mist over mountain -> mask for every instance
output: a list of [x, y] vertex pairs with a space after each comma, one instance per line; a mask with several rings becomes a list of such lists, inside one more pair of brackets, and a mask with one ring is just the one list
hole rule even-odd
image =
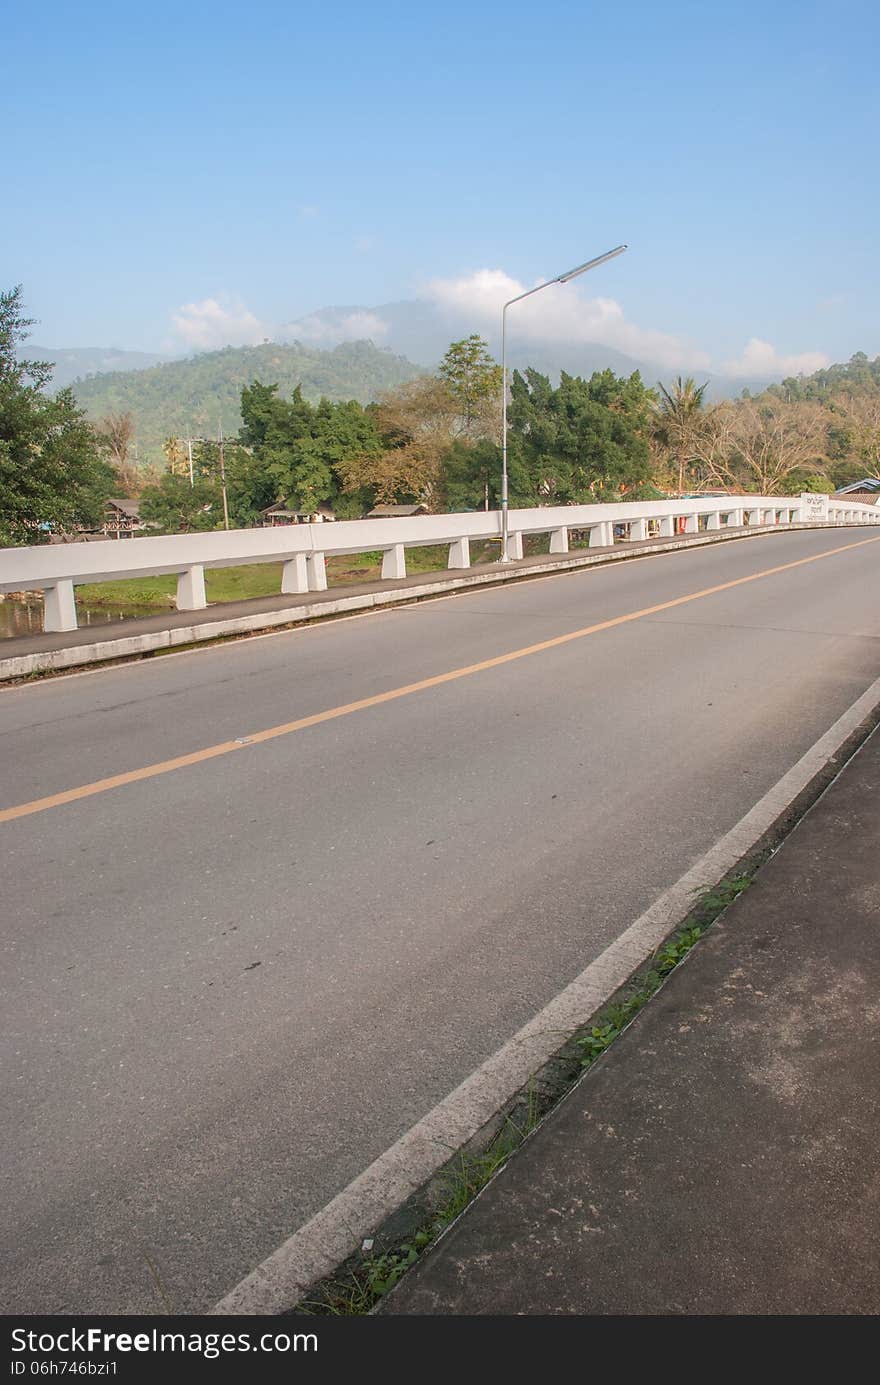
[[[477, 327], [472, 319], [445, 311], [427, 298], [387, 303], [372, 307], [354, 305], [325, 307], [287, 324], [277, 333], [281, 339], [330, 346], [361, 335], [427, 369], [434, 370], [451, 342], [479, 330], [496, 359], [501, 357], [500, 323], [496, 330]], [[530, 366], [557, 379], [561, 371], [586, 377], [610, 367], [617, 375], [629, 375], [638, 370], [647, 384], [666, 383], [679, 373], [708, 381], [707, 399], [733, 398], [747, 388], [756, 393], [781, 377], [771, 374], [730, 377], [704, 370], [673, 369], [650, 359], [636, 358], [606, 344], [544, 339], [519, 329], [512, 315], [508, 322], [508, 359], [510, 368], [522, 370]]]
[[57, 390], [70, 385], [73, 381], [92, 374], [119, 371], [134, 371], [144, 369], [168, 360], [167, 355], [114, 348], [87, 347], [83, 348], [54, 348], [33, 344], [27, 341], [20, 354], [32, 360], [54, 362], [54, 369], [50, 389]]

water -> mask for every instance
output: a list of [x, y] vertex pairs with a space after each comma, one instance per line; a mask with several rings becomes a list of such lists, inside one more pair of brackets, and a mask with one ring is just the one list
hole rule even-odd
[[[0, 599], [0, 639], [42, 633], [43, 625], [43, 604], [41, 600], [22, 597]], [[98, 626], [160, 613], [170, 608], [162, 605], [150, 606], [112, 605], [93, 607], [82, 606], [77, 601], [77, 619], [80, 627]]]

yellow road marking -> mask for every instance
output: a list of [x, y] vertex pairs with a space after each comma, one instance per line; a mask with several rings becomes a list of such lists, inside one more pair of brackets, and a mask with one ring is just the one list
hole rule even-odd
[[227, 741], [187, 754], [122, 773], [15, 806], [0, 811], [0, 823], [13, 820], [178, 770], [312, 727], [519, 660], [664, 611], [869, 544], [880, 542], [880, 536], [844, 545], [834, 549], [757, 572], [604, 621], [466, 666], [448, 671], [410, 684], [253, 733], [243, 739]]

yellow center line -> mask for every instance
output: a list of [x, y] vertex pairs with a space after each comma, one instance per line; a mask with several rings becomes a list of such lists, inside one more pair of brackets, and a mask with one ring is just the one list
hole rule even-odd
[[879, 536], [848, 544], [814, 555], [773, 567], [622, 615], [469, 665], [253, 733], [242, 739], [228, 741], [1, 810], [0, 822], [10, 821], [191, 766], [312, 727], [526, 658], [646, 617], [857, 548], [880, 541]]

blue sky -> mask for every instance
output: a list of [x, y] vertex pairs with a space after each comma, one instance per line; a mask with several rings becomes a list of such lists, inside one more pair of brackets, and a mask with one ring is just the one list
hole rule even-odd
[[740, 365], [753, 338], [782, 362], [880, 353], [876, 77], [880, 6], [860, 0], [841, 7], [812, 3], [559, 3], [330, 4], [252, 3], [59, 4], [50, 0], [37, 11], [18, 7], [4, 18], [4, 83], [0, 96], [7, 210], [0, 221], [0, 282], [23, 282], [39, 342], [53, 346], [98, 345], [166, 349], [259, 338], [326, 304], [371, 305], [423, 295], [472, 317], [478, 331], [508, 285], [531, 285], [623, 240], [631, 251], [577, 284], [535, 298], [535, 333], [589, 332], [634, 354], [646, 343], [672, 364]]

